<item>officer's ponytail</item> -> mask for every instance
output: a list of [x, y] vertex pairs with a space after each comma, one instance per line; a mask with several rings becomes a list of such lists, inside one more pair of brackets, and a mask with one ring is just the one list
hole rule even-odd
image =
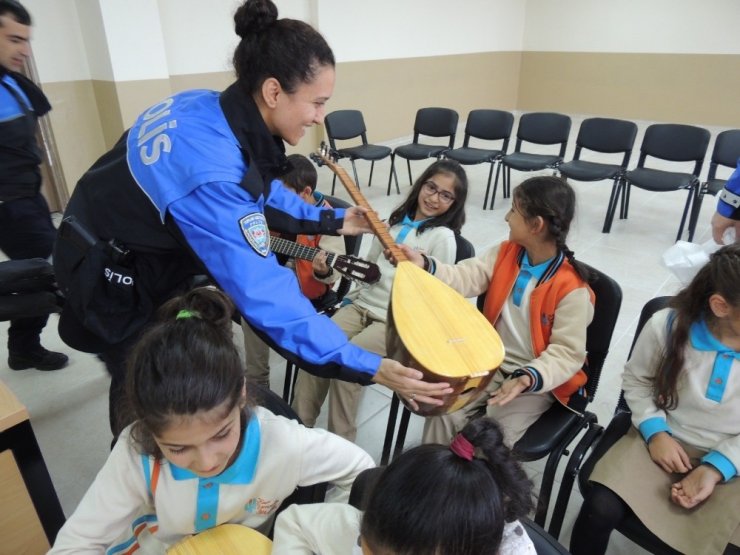
[[300, 83], [311, 83], [320, 68], [335, 65], [335, 60], [331, 49], [319, 32], [305, 22], [291, 19], [278, 19], [278, 9], [271, 0], [247, 0], [236, 12], [234, 16], [236, 34], [242, 38], [234, 53], [233, 62], [239, 82], [247, 93], [254, 94], [268, 77], [274, 77], [288, 94], [294, 92]]

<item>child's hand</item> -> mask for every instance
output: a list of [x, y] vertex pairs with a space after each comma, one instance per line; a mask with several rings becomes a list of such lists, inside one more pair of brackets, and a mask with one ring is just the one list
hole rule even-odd
[[708, 498], [712, 493], [717, 483], [722, 482], [722, 476], [719, 471], [712, 466], [707, 464], [701, 464], [692, 471], [679, 482], [673, 484], [671, 488], [671, 498], [674, 503], [687, 509], [692, 508]]
[[505, 380], [497, 390], [491, 393], [491, 397], [488, 401], [488, 405], [505, 405], [514, 399], [520, 394], [528, 389], [531, 385], [531, 378], [525, 375], [512, 379]]
[[[406, 245], [400, 244], [396, 246], [401, 250], [408, 260], [421, 268], [424, 268], [424, 259], [421, 253], [413, 249]], [[391, 264], [395, 266], [397, 265], [397, 261], [392, 254], [390, 250], [384, 250], [384, 256]]]
[[648, 444], [648, 449], [652, 460], [668, 473], [684, 473], [689, 472], [692, 468], [688, 455], [678, 442], [674, 439], [666, 432], [659, 432], [652, 436]]
[[328, 255], [326, 251], [320, 250], [319, 251], [312, 261], [312, 265], [314, 273], [320, 276], [326, 276], [329, 272], [330, 269], [326, 262]]

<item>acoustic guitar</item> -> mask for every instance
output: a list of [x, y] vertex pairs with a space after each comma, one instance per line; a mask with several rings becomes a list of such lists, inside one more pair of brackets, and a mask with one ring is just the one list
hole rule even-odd
[[167, 555], [269, 555], [272, 551], [272, 541], [255, 530], [238, 524], [224, 524], [195, 535], [185, 538], [167, 550]]
[[[351, 255], [343, 255], [335, 253], [327, 252], [327, 264], [343, 275], [352, 280], [371, 284], [377, 282], [381, 275], [377, 265]], [[277, 253], [304, 260], [312, 261], [321, 249], [307, 246], [276, 236], [270, 235], [270, 249]]]
[[448, 382], [453, 389], [452, 393], [442, 397], [443, 405], [439, 406], [419, 403], [418, 415], [429, 416], [451, 413], [460, 409], [477, 397], [486, 387], [503, 360], [504, 348], [501, 339], [491, 324], [475, 307], [457, 292], [407, 259], [395, 243], [384, 224], [342, 167], [333, 160], [325, 144], [318, 153], [312, 156], [317, 163], [328, 166], [338, 177], [356, 204], [368, 209], [367, 218], [371, 228], [385, 249], [390, 251], [397, 262], [388, 314], [387, 333], [388, 356], [423, 372], [425, 382]]

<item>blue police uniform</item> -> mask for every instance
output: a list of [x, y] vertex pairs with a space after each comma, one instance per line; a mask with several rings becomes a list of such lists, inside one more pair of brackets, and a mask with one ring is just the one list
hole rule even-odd
[[720, 193], [717, 208], [717, 212], [722, 216], [736, 220], [740, 220], [740, 159], [738, 159], [738, 165], [736, 169], [727, 181], [724, 188]]
[[[158, 305], [187, 288], [188, 277], [206, 272], [234, 301], [240, 313], [268, 342], [300, 358], [301, 366], [324, 377], [369, 383], [382, 358], [348, 343], [346, 335], [327, 318], [317, 313], [309, 301], [301, 294], [293, 272], [280, 266], [270, 250], [267, 226], [286, 233], [333, 234], [342, 226], [344, 210], [319, 209], [308, 205], [274, 178], [287, 170], [282, 140], [270, 134], [252, 98], [235, 83], [222, 93], [201, 90], [178, 93], [145, 111], [115, 146], [82, 177], [69, 202], [64, 218], [72, 216], [104, 245], [113, 240], [129, 257], [104, 285], [123, 287], [127, 278], [139, 288], [135, 296], [142, 316], [116, 337], [121, 341], [86, 344], [86, 340], [107, 330], [78, 301], [87, 282], [77, 270], [84, 256], [60, 236], [53, 257], [61, 288], [73, 302], [62, 314], [60, 336], [73, 347], [101, 351], [115, 382], [122, 379], [123, 370], [114, 368]], [[118, 323], [108, 321], [109, 328]]]

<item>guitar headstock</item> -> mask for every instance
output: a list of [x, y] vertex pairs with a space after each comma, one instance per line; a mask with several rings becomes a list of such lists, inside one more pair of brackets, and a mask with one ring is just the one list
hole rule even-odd
[[338, 153], [334, 150], [324, 141], [322, 141], [320, 146], [317, 151], [310, 154], [309, 156], [317, 166], [321, 167], [325, 165], [333, 169], [336, 165], [339, 157]]
[[352, 280], [370, 284], [376, 283], [380, 279], [381, 275], [379, 268], [377, 264], [369, 262], [363, 259], [350, 255], [338, 255], [331, 265], [335, 269], [344, 276]]

